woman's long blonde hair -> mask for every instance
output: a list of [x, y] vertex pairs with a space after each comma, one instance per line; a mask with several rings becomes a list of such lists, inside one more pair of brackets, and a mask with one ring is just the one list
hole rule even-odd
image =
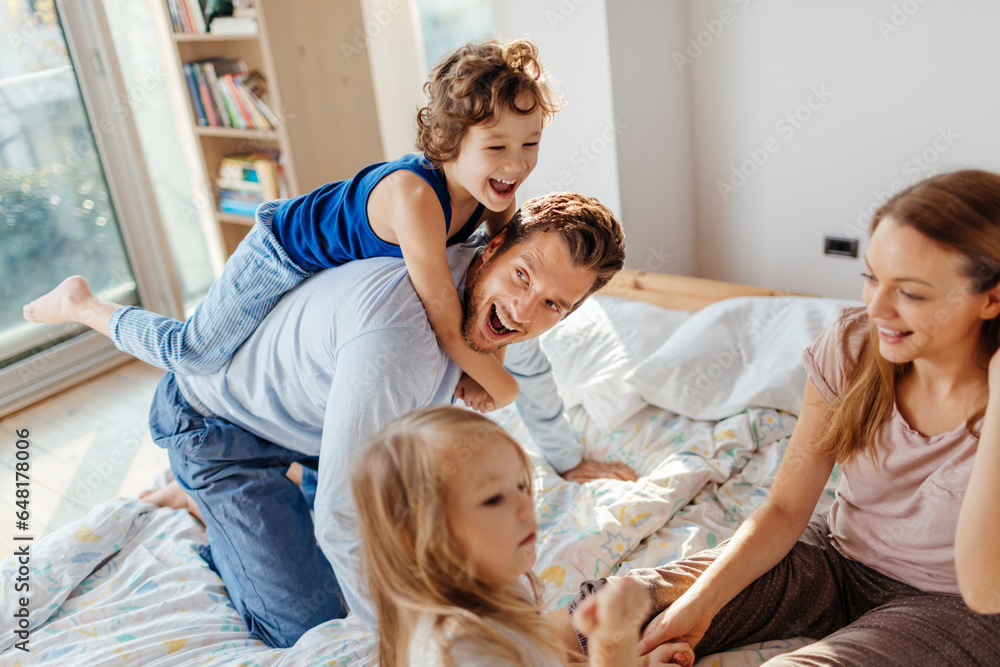
[[527, 587], [518, 583], [503, 589], [482, 579], [448, 526], [447, 511], [452, 476], [461, 472], [461, 465], [486, 447], [511, 445], [519, 456], [530, 493], [532, 468], [520, 447], [502, 427], [477, 413], [457, 408], [442, 406], [417, 410], [395, 420], [378, 433], [359, 458], [352, 473], [352, 488], [360, 520], [364, 559], [369, 588], [378, 614], [380, 663], [385, 667], [399, 667], [408, 664], [407, 650], [414, 623], [421, 614], [430, 614], [435, 620], [436, 638], [447, 657], [449, 645], [462, 638], [488, 638], [500, 656], [517, 660], [522, 650], [514, 641], [495, 630], [487, 621], [503, 626], [541, 650], [550, 650], [555, 658], [562, 658], [565, 653], [547, 622], [541, 616], [542, 583], [532, 572], [525, 576]]
[[[1000, 280], [1000, 175], [980, 170], [963, 170], [930, 177], [894, 195], [874, 213], [869, 234], [889, 215], [898, 223], [912, 228], [944, 247], [966, 256], [970, 292], [979, 294], [996, 287]], [[832, 455], [843, 464], [859, 453], [867, 453], [878, 468], [875, 436], [881, 425], [891, 417], [895, 403], [897, 383], [911, 371], [912, 363], [893, 364], [880, 355], [877, 328], [871, 323], [869, 335], [863, 343], [857, 364], [846, 378], [845, 389], [834, 403], [830, 423], [817, 444], [819, 451]], [[1000, 347], [1000, 317], [982, 323], [980, 343], [983, 354], [990, 356]], [[988, 396], [985, 391], [977, 407], [967, 421], [968, 430], [978, 437], [976, 424], [984, 415]]]

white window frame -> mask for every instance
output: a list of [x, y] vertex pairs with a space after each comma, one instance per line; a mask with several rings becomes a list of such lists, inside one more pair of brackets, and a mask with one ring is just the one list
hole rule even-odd
[[[57, 0], [56, 4], [92, 131], [103, 168], [128, 257], [137, 285], [140, 303], [148, 309], [175, 317], [183, 317], [183, 301], [131, 112], [128, 105], [128, 96], [118, 64], [102, 0], [83, 3], [72, 0]], [[0, 370], [0, 416], [9, 414], [50, 395], [128, 361], [134, 358], [117, 350], [106, 337], [95, 332], [86, 332]]]

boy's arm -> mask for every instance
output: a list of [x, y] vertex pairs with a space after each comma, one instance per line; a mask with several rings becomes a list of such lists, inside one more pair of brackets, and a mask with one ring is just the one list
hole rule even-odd
[[506, 225], [518, 210], [516, 203], [512, 201], [508, 209], [502, 212], [496, 212], [490, 211], [486, 216], [484, 222], [489, 240], [494, 238]]
[[462, 304], [449, 268], [446, 253], [447, 236], [440, 205], [430, 188], [405, 206], [406, 215], [399, 217], [394, 225], [395, 235], [401, 248], [411, 281], [426, 310], [431, 325], [440, 346], [464, 371], [478, 382], [490, 395], [498, 409], [515, 401], [519, 391], [517, 381], [503, 369], [502, 363], [492, 354], [483, 355], [469, 348], [462, 333], [463, 312]]

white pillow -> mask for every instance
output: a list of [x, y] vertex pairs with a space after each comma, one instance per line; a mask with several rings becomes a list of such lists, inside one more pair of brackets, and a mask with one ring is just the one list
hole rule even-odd
[[686, 311], [670, 310], [646, 303], [605, 296], [590, 297], [578, 310], [540, 337], [541, 344], [551, 363], [556, 384], [567, 410], [581, 404], [589, 416], [606, 432], [613, 430], [646, 405], [638, 390], [624, 380], [626, 374], [661, 345], [691, 313]]
[[688, 318], [665, 343], [626, 377], [626, 381], [638, 390], [643, 399], [658, 407], [693, 419], [718, 420], [741, 412], [749, 407], [769, 407], [798, 414], [807, 377], [801, 358], [802, 351], [832, 323], [840, 309], [861, 302], [820, 298], [780, 297], [746, 297], [727, 299], [705, 307]]

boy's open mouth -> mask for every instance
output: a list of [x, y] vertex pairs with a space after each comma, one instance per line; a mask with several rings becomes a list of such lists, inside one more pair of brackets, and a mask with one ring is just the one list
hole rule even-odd
[[507, 195], [513, 192], [518, 180], [506, 181], [500, 179], [490, 178], [489, 183], [494, 192], [501, 195]]
[[488, 319], [487, 318], [488, 325], [492, 332], [497, 336], [503, 336], [519, 331], [513, 325], [502, 317], [494, 303], [491, 307]]

